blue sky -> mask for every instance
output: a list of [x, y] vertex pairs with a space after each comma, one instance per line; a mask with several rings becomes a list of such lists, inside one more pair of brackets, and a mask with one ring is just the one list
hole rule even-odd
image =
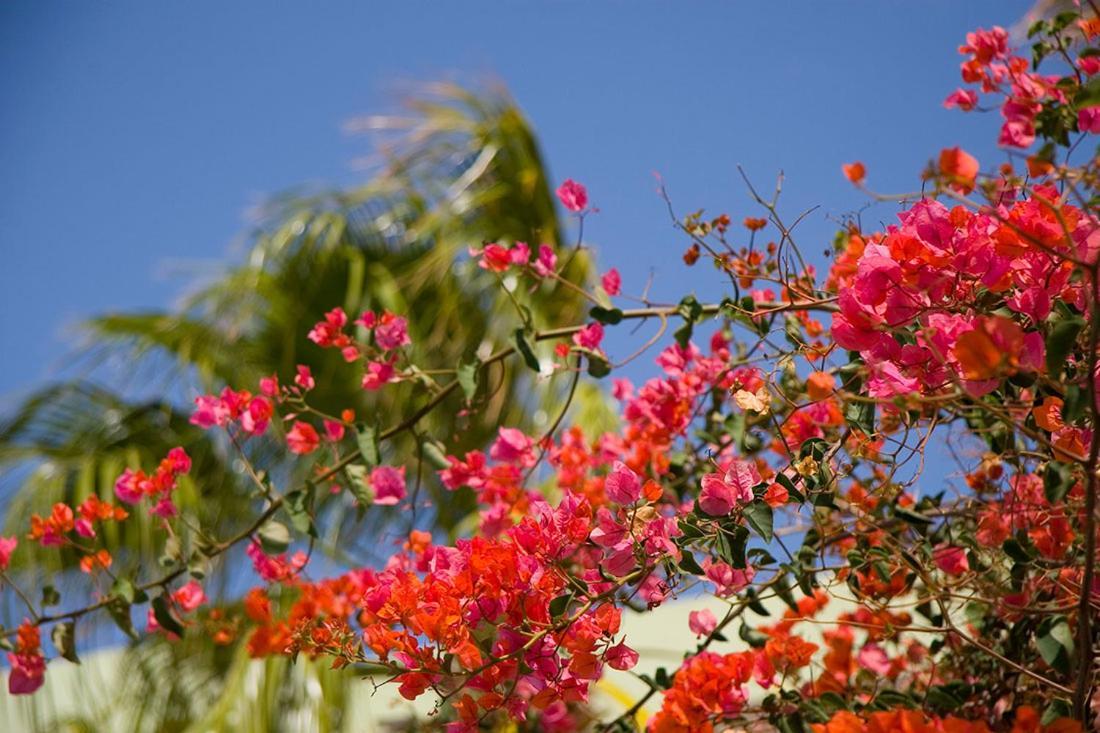
[[[503, 80], [534, 122], [554, 177], [583, 180], [601, 211], [585, 231], [604, 265], [618, 264], [628, 291], [637, 292], [652, 268], [661, 294], [719, 293], [720, 281], [711, 268], [684, 269], [678, 260], [684, 244], [671, 229], [652, 174], [660, 171], [679, 209], [755, 215], [735, 168], [740, 163], [763, 188], [785, 170], [784, 209], [792, 215], [819, 204], [798, 237], [805, 251], [826, 249], [837, 218], [865, 203], [839, 175], [840, 163], [860, 158], [868, 165], [870, 182], [882, 190], [912, 190], [923, 164], [945, 146], [962, 145], [984, 161], [996, 161], [996, 119], [943, 110], [940, 102], [958, 83], [957, 45], [973, 26], [1014, 23], [1028, 7], [1022, 0], [811, 2], [465, 2], [185, 3], [80, 1], [10, 2], [0, 8], [0, 246], [3, 256], [0, 272], [0, 406], [65, 371], [80, 317], [112, 310], [169, 306], [195, 276], [230, 262], [249, 206], [292, 186], [356, 181], [353, 161], [369, 153], [369, 140], [342, 133], [342, 124], [357, 116], [394, 110], [396, 99], [416, 83], [441, 78]], [[893, 212], [882, 205], [864, 213], [864, 221], [888, 221]]]

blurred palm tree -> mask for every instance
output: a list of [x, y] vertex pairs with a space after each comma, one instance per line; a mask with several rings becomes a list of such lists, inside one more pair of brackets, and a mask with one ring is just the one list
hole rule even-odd
[[[367, 423], [393, 424], [423, 401], [424, 386], [398, 385], [371, 394], [360, 389], [358, 375], [333, 351], [319, 349], [305, 338], [310, 327], [335, 305], [349, 312], [389, 309], [409, 316], [413, 363], [435, 370], [453, 370], [462, 362], [505, 345], [518, 320], [512, 297], [464, 254], [467, 247], [491, 241], [525, 241], [567, 248], [544, 161], [530, 124], [504, 90], [472, 91], [453, 85], [435, 85], [408, 103], [405, 116], [366, 119], [360, 125], [381, 135], [378, 173], [358, 188], [276, 197], [260, 211], [245, 261], [195, 291], [177, 308], [164, 311], [107, 314], [83, 325], [92, 345], [84, 355], [126, 390], [79, 379], [50, 386], [30, 396], [0, 424], [0, 487], [7, 504], [6, 531], [23, 533], [31, 512], [46, 512], [54, 501], [76, 503], [92, 492], [111, 499], [114, 479], [125, 466], [153, 466], [172, 445], [184, 445], [195, 460], [195, 469], [180, 488], [178, 504], [185, 517], [217, 538], [246, 527], [256, 501], [231, 448], [188, 424], [191, 397], [229, 385], [254, 389], [260, 377], [274, 373], [289, 384], [298, 364], [310, 365], [318, 385], [311, 401], [330, 414], [350, 406]], [[562, 385], [537, 383], [533, 373], [509, 363], [487, 375], [468, 414], [456, 419], [457, 409], [437, 410], [387, 448], [390, 462], [405, 462], [434, 509], [420, 520], [452, 533], [473, 509], [469, 496], [444, 492], [431, 471], [418, 463], [425, 440], [440, 441], [452, 452], [485, 445], [501, 421], [531, 430], [532, 401], [550, 398]], [[197, 677], [214, 685], [206, 696], [172, 689], [194, 683], [188, 675], [173, 675], [164, 694], [204, 703], [189, 706], [147, 705], [127, 729], [183, 730], [202, 721], [203, 730], [234, 729], [212, 724], [208, 714], [237, 704], [223, 696], [240, 661], [239, 652], [199, 656], [184, 644], [170, 651], [151, 641], [131, 653], [176, 655], [176, 669], [191, 664], [207, 671]], [[389, 555], [395, 515], [373, 510], [359, 521], [348, 498], [321, 517], [321, 550], [335, 566]], [[119, 574], [136, 571], [136, 559], [162, 551], [149, 520], [135, 518], [120, 527], [107, 527], [103, 538]], [[60, 573], [76, 586], [73, 555], [36, 551], [24, 542], [13, 570], [33, 588]], [[536, 325], [580, 322], [586, 303], [570, 290], [560, 289], [527, 300]], [[281, 464], [272, 442], [251, 441], [248, 452], [286, 486], [305, 476], [309, 466]], [[231, 596], [241, 581], [228, 571], [231, 561], [208, 569], [207, 587]], [[591, 261], [583, 250], [569, 258], [567, 277], [577, 283], [591, 277]], [[301, 683], [286, 664], [268, 664], [277, 686]], [[323, 676], [338, 698], [351, 677], [334, 673]], [[155, 701], [157, 692], [146, 690], [142, 699]]]

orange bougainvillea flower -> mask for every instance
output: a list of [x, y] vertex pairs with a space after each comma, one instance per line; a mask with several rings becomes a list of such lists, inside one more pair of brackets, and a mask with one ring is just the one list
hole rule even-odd
[[746, 217], [743, 222], [744, 226], [751, 231], [756, 231], [764, 228], [767, 224], [767, 220], [763, 218], [756, 218]]
[[765, 651], [768, 657], [777, 669], [791, 671], [808, 665], [819, 645], [804, 640], [800, 637], [786, 634], [774, 636], [765, 644]]
[[1035, 155], [1027, 157], [1027, 165], [1029, 173], [1032, 177], [1039, 177], [1050, 173], [1054, 167], [1050, 161]]
[[1035, 419], [1036, 424], [1042, 429], [1049, 432], [1054, 432], [1064, 427], [1064, 423], [1062, 419], [1063, 400], [1057, 397], [1051, 396], [1047, 396], [1041, 404], [1033, 408], [1032, 412]]
[[810, 398], [815, 401], [820, 401], [825, 399], [832, 395], [835, 390], [835, 379], [831, 374], [821, 371], [815, 371], [808, 376], [807, 381], [807, 392]]
[[972, 380], [979, 380], [991, 378], [997, 374], [1006, 357], [996, 345], [988, 334], [983, 329], [975, 329], [960, 335], [955, 347], [955, 355], [960, 365], [964, 378]]
[[80, 561], [80, 567], [82, 572], [90, 574], [100, 569], [105, 569], [110, 567], [112, 563], [112, 558], [107, 550], [102, 549], [94, 554], [83, 557]]
[[[897, 709], [860, 714], [840, 710], [825, 724], [815, 724], [811, 726], [814, 733], [893, 733], [901, 730], [907, 733], [990, 733], [991, 729], [984, 721], [948, 716], [943, 718], [926, 717], [924, 713], [914, 710]], [[1081, 724], [1068, 718], [1061, 718], [1047, 725], [1042, 725], [1037, 711], [1029, 706], [1023, 706], [1016, 711], [1015, 723], [1010, 733], [1081, 733]]]
[[866, 172], [865, 166], [859, 161], [848, 164], [842, 164], [842, 170], [846, 178], [854, 184], [859, 186], [865, 178]]
[[1100, 34], [1100, 18], [1083, 18], [1077, 21], [1079, 27], [1088, 38], [1090, 40]]
[[964, 378], [970, 380], [982, 380], [997, 376], [1004, 370], [1014, 368], [1018, 363], [1018, 357], [1022, 353], [1024, 342], [1023, 332], [1019, 325], [1007, 318], [999, 316], [978, 318], [975, 328], [960, 335], [957, 340], [954, 351]]
[[941, 150], [939, 158], [939, 167], [940, 173], [944, 180], [957, 190], [965, 194], [970, 192], [974, 189], [979, 171], [979, 165], [978, 160], [958, 147]]

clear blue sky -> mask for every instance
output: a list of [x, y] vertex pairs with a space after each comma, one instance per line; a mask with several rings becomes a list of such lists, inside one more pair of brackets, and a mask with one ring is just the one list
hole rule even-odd
[[[655, 268], [663, 293], [714, 292], [719, 282], [710, 267], [687, 272], [677, 265], [684, 242], [674, 235], [654, 188], [653, 171], [661, 172], [679, 208], [754, 214], [734, 167], [740, 163], [765, 187], [780, 168], [786, 170], [786, 210], [793, 213], [816, 203], [823, 208], [807, 222], [799, 241], [810, 252], [825, 249], [834, 226], [829, 220], [863, 203], [838, 173], [841, 162], [862, 159], [879, 189], [912, 190], [922, 165], [942, 147], [961, 144], [985, 161], [995, 160], [995, 120], [942, 110], [941, 101], [958, 83], [957, 45], [973, 26], [1012, 23], [1027, 9], [1023, 0], [967, 0], [794, 2], [359, 2], [12, 2], [0, 6], [0, 354], [0, 405], [62, 373], [79, 318], [106, 310], [166, 306], [179, 296], [190, 276], [230, 260], [248, 205], [296, 184], [354, 181], [353, 160], [369, 152], [367, 140], [342, 134], [341, 123], [360, 115], [389, 111], [408, 83], [441, 78], [498, 78], [506, 83], [534, 122], [554, 176], [585, 181], [601, 213], [589, 230], [604, 264], [618, 264], [631, 291]], [[892, 212], [879, 207], [864, 216], [887, 221]]]

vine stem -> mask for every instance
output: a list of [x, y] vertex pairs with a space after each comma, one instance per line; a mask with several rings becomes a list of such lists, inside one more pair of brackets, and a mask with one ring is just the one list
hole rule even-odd
[[1091, 265], [1089, 272], [1090, 302], [1090, 326], [1088, 351], [1087, 392], [1092, 420], [1092, 434], [1086, 472], [1086, 485], [1084, 507], [1084, 568], [1078, 606], [1077, 633], [1077, 663], [1073, 702], [1075, 718], [1086, 722], [1089, 709], [1090, 677], [1094, 660], [1091, 599], [1096, 559], [1096, 530], [1097, 471], [1100, 466], [1100, 409], [1097, 404], [1096, 376], [1097, 362], [1097, 350], [1100, 346], [1100, 267], [1100, 263]]

